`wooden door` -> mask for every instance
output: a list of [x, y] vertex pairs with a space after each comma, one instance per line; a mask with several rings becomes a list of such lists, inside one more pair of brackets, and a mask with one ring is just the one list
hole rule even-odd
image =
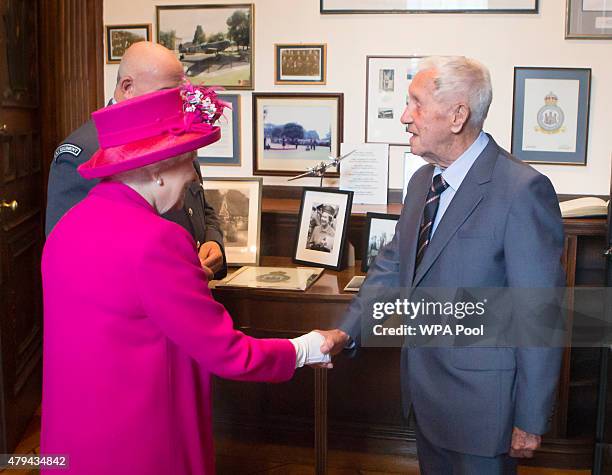
[[40, 262], [43, 234], [43, 198], [39, 88], [38, 45], [38, 0], [0, 0], [0, 316], [0, 452], [9, 453], [13, 451], [40, 402], [42, 358], [42, 312], [40, 274]]

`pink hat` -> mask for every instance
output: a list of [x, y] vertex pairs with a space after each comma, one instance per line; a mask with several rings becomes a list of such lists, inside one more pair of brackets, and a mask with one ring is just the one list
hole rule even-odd
[[153, 92], [106, 107], [93, 113], [92, 118], [97, 129], [100, 147], [90, 159], [78, 167], [79, 173], [86, 179], [102, 178], [155, 163], [208, 145], [220, 139], [220, 128], [212, 125], [219, 117], [227, 105], [218, 99], [213, 90], [188, 84], [172, 89]]

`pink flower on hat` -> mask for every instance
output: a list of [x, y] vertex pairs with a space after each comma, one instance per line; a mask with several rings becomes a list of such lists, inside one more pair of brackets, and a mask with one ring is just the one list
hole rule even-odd
[[220, 118], [225, 108], [231, 108], [231, 105], [219, 99], [215, 91], [211, 88], [193, 85], [189, 81], [185, 81], [181, 87], [181, 96], [183, 100], [183, 111], [194, 115], [190, 118], [193, 123], [204, 123], [212, 125]]

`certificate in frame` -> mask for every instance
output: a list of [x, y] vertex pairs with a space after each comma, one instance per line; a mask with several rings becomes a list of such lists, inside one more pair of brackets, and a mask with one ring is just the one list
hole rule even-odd
[[112, 25], [105, 25], [106, 35], [106, 64], [119, 64], [126, 50], [133, 44], [140, 41], [151, 41], [151, 30], [152, 26], [149, 22], [148, 24]]
[[216, 124], [221, 128], [221, 138], [219, 141], [202, 148], [198, 150], [198, 159], [201, 165], [237, 166], [241, 166], [241, 96], [238, 94], [218, 94], [219, 99], [230, 104], [231, 108], [224, 109], [223, 115]]
[[514, 92], [511, 153], [522, 160], [532, 163], [578, 165], [586, 165], [587, 151], [591, 68], [562, 68], [514, 67]]
[[612, 3], [608, 0], [566, 0], [566, 26], [565, 39], [612, 39]]
[[365, 141], [371, 143], [387, 143], [391, 145], [409, 145], [410, 134], [406, 132], [406, 127], [400, 122], [400, 118], [406, 106], [408, 99], [408, 88], [413, 78], [416, 74], [420, 63], [424, 56], [366, 56], [366, 107], [365, 130]]
[[491, 0], [484, 2], [476, 0], [456, 0], [452, 2], [442, 2], [438, 0], [320, 0], [320, 14], [395, 13], [538, 13], [539, 0]]
[[227, 178], [203, 178], [202, 183], [207, 201], [216, 211], [223, 234], [226, 261], [229, 266], [258, 265], [260, 254], [260, 231], [262, 182], [262, 178]]

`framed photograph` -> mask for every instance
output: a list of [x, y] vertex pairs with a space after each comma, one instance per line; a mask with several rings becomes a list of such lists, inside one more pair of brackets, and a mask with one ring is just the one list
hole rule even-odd
[[106, 25], [106, 64], [115, 64], [120, 62], [126, 50], [133, 44], [140, 41], [151, 41], [151, 24], [135, 24], [131, 25]]
[[392, 240], [395, 233], [395, 227], [399, 219], [399, 215], [367, 212], [366, 216], [365, 241], [364, 251], [362, 256], [361, 271], [367, 272], [371, 264], [379, 253], [382, 248]]
[[612, 2], [609, 0], [566, 0], [566, 29], [565, 38], [570, 39], [612, 39]]
[[351, 211], [353, 192], [326, 188], [304, 188], [298, 221], [294, 262], [302, 264], [314, 265], [340, 271], [345, 245], [345, 240]]
[[156, 6], [157, 20], [157, 42], [172, 50], [183, 64], [186, 76], [191, 82], [208, 86], [220, 86], [230, 89], [253, 89], [254, 67], [254, 4], [234, 4], [220, 5], [188, 5]]
[[320, 85], [326, 83], [326, 44], [275, 44], [275, 84], [309, 84]]
[[423, 56], [366, 56], [366, 100], [365, 141], [372, 143], [386, 143], [392, 145], [408, 145], [410, 136], [406, 131], [406, 126], [401, 123], [400, 119], [408, 100], [408, 88], [418, 69]]
[[517, 157], [529, 163], [586, 165], [588, 132], [591, 69], [585, 68], [576, 69], [562, 68], [514, 67], [514, 95], [511, 151]]
[[226, 260], [229, 266], [259, 265], [260, 243], [260, 227], [262, 184], [262, 178], [205, 178], [202, 183], [207, 201], [216, 211], [220, 221], [221, 229], [223, 233]]
[[[290, 176], [299, 174], [325, 160], [330, 156], [338, 157], [343, 129], [343, 93], [253, 93], [253, 175], [267, 175]], [[325, 176], [334, 177], [339, 176], [337, 168], [334, 172], [328, 172]]]
[[431, 0], [320, 0], [320, 13], [325, 14], [371, 13], [538, 13], [538, 0], [490, 0], [486, 1], [476, 0], [455, 0], [451, 1]]
[[218, 97], [231, 105], [231, 109], [227, 108], [224, 110], [223, 115], [216, 123], [221, 129], [221, 140], [198, 150], [198, 158], [201, 165], [241, 166], [241, 96], [238, 94], [218, 94]]

